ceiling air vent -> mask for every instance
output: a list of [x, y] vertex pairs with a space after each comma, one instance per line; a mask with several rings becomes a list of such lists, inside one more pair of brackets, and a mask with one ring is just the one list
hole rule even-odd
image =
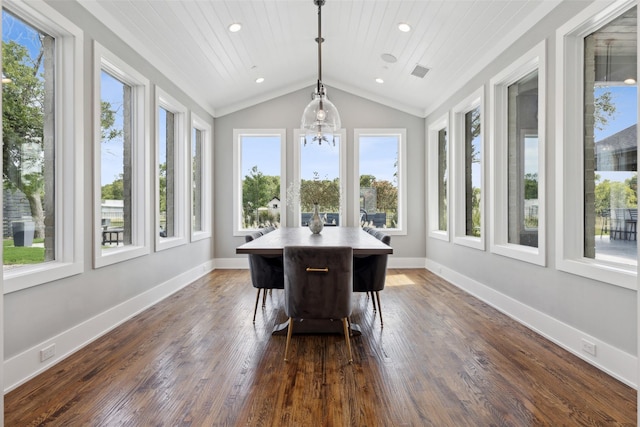
[[418, 64], [415, 67], [411, 73], [411, 75], [421, 78], [424, 78], [427, 73], [428, 73], [429, 69], [429, 68], [423, 66]]

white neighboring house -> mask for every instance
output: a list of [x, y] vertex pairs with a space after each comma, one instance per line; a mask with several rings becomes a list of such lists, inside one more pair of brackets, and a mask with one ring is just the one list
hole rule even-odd
[[267, 207], [269, 214], [277, 218], [280, 214], [280, 199], [276, 197], [272, 199], [272, 200], [268, 202]]
[[124, 200], [102, 200], [101, 207], [101, 216], [103, 219], [116, 220], [123, 220], [124, 212]]

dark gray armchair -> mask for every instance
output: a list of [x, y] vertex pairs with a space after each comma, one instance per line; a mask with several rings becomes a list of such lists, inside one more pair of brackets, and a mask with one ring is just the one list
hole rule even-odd
[[[379, 292], [383, 290], [385, 285], [387, 264], [388, 254], [372, 255], [361, 257], [355, 256], [353, 259], [353, 292], [366, 292], [371, 298], [374, 311], [379, 313], [381, 325], [383, 327], [383, 320]], [[388, 246], [391, 241], [391, 236], [380, 231], [369, 232]]]
[[289, 319], [287, 338], [284, 358], [286, 362], [290, 342], [294, 327], [295, 319], [329, 319], [342, 320], [349, 361], [352, 362], [352, 356], [349, 335], [349, 324], [348, 319], [351, 313], [352, 277], [352, 263], [353, 251], [351, 247], [307, 247], [289, 246], [284, 248], [285, 290], [285, 311]]
[[[284, 289], [284, 278], [283, 257], [278, 255], [270, 256], [250, 254], [248, 256], [251, 278], [253, 287], [257, 289], [257, 293], [254, 311], [253, 322], [255, 323], [256, 314], [261, 291], [263, 295], [263, 299], [262, 306], [265, 307], [266, 303], [266, 294], [267, 290], [278, 289]], [[264, 235], [262, 231], [258, 231], [245, 236], [245, 241], [249, 242]]]

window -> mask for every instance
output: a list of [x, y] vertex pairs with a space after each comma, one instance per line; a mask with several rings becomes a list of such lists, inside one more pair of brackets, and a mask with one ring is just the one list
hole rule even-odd
[[544, 134], [545, 103], [544, 99], [545, 63], [545, 43], [541, 43], [491, 80], [491, 108], [494, 120], [492, 131], [491, 162], [494, 166], [491, 171], [492, 189], [492, 252], [545, 266], [545, 237]]
[[124, 62], [100, 45], [95, 42], [95, 79], [94, 84], [96, 101], [94, 119], [96, 123], [94, 177], [96, 185], [95, 192], [95, 268], [149, 253], [149, 238], [146, 218], [149, 211], [149, 179], [144, 173], [148, 155], [148, 141], [146, 133], [148, 126], [147, 112], [149, 111], [147, 97], [149, 82]]
[[558, 79], [560, 86], [557, 110], [563, 115], [558, 118], [557, 150], [559, 187], [558, 202], [558, 266], [563, 270], [632, 289], [636, 289], [637, 263], [637, 82], [637, 10], [634, 2], [617, 2], [605, 8], [598, 4], [588, 7], [577, 17], [558, 30], [558, 58], [569, 58], [559, 62]]
[[482, 191], [484, 178], [483, 169], [483, 109], [482, 105], [483, 89], [480, 89], [466, 100], [457, 106], [453, 111], [454, 123], [454, 140], [455, 146], [454, 156], [456, 164], [455, 175], [456, 182], [455, 189], [455, 204], [454, 208], [455, 220], [455, 242], [461, 244], [484, 250], [484, 199]]
[[314, 203], [317, 203], [320, 214], [326, 226], [346, 226], [344, 217], [345, 185], [346, 167], [344, 162], [346, 150], [346, 135], [344, 131], [336, 132], [332, 142], [326, 141], [320, 144], [316, 141], [312, 141], [313, 137], [306, 137], [298, 130], [294, 130], [294, 139], [297, 143], [294, 148], [294, 157], [297, 161], [294, 167], [294, 183], [289, 186], [287, 193], [287, 203], [291, 205], [295, 214], [294, 226], [307, 226], [313, 213]]
[[83, 177], [82, 110], [82, 38], [80, 29], [43, 3], [33, 4], [21, 2], [5, 1], [2, 12], [3, 70], [3, 193], [4, 201], [3, 236], [6, 240], [3, 255], [5, 292], [11, 292], [81, 272], [83, 267], [81, 234], [83, 230], [81, 201]]
[[427, 164], [429, 165], [427, 187], [429, 192], [428, 197], [427, 211], [429, 216], [429, 236], [449, 241], [449, 154], [448, 115], [446, 115], [430, 125], [428, 135], [429, 139]]
[[192, 113], [191, 152], [191, 235], [192, 241], [206, 238], [211, 236], [211, 200], [210, 196], [211, 192], [211, 125]]
[[354, 157], [356, 161], [354, 172], [355, 195], [358, 199], [357, 224], [378, 228], [385, 228], [391, 234], [406, 234], [406, 191], [404, 177], [404, 169], [406, 162], [406, 129], [354, 129]]
[[252, 130], [234, 129], [234, 235], [243, 235], [250, 231], [270, 225], [286, 224], [286, 211], [281, 202], [284, 198], [285, 191], [286, 173], [285, 148], [286, 134], [284, 129], [260, 130]]
[[185, 119], [186, 111], [184, 107], [157, 87], [158, 102], [157, 113], [157, 140], [156, 153], [157, 159], [156, 168], [157, 185], [156, 196], [157, 227], [156, 240], [158, 250], [172, 247], [186, 243], [186, 214], [188, 203], [185, 190]]

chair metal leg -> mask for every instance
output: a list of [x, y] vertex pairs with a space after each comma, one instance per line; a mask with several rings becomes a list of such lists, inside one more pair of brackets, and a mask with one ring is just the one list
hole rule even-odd
[[254, 309], [253, 323], [255, 323], [255, 321], [257, 310], [259, 300], [260, 296], [260, 288], [258, 288], [257, 293], [256, 301]]
[[284, 360], [286, 363], [288, 360], [287, 356], [293, 328], [293, 318], [289, 317], [288, 327], [287, 338], [285, 349], [285, 353]]
[[375, 297], [374, 292], [375, 291], [371, 291], [367, 293], [369, 294], [370, 292], [371, 296], [371, 297], [373, 308], [374, 314], [377, 310]]
[[346, 343], [347, 347], [349, 360], [348, 361], [350, 365], [353, 362], [351, 346], [350, 344], [349, 331], [348, 321], [346, 317], [342, 319], [345, 338]]
[[263, 308], [266, 307], [266, 299], [267, 289], [264, 289], [263, 292], [263, 297], [262, 306]]
[[379, 291], [375, 291], [375, 295], [377, 300], [378, 310], [380, 318], [381, 323], [381, 327], [383, 326], [383, 322], [381, 306], [380, 302]]

